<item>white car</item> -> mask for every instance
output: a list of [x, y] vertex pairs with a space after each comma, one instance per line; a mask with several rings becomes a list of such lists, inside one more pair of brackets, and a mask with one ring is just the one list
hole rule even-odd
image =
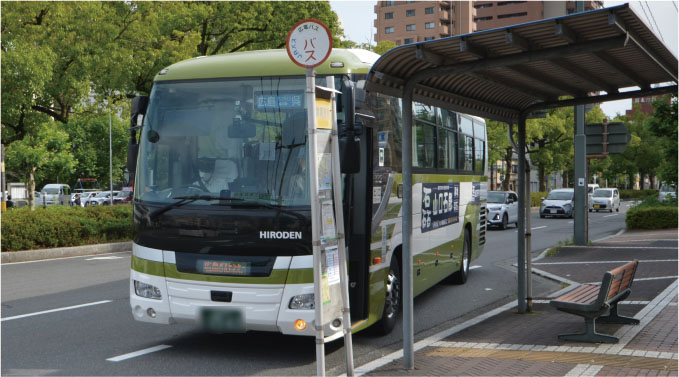
[[547, 216], [555, 216], [572, 218], [574, 214], [574, 189], [555, 189], [548, 193], [547, 198], [543, 198], [540, 208], [540, 217], [543, 218]]
[[676, 200], [677, 195], [676, 190], [673, 186], [669, 185], [664, 185], [660, 188], [658, 198], [660, 201], [664, 201], [668, 199], [668, 197], [675, 198]]
[[589, 205], [589, 212], [595, 211], [606, 210], [610, 212], [616, 211], [619, 212], [620, 208], [620, 196], [617, 188], [600, 188], [595, 190], [592, 194], [592, 199]]
[[505, 230], [510, 222], [518, 226], [518, 197], [515, 192], [507, 191], [488, 191], [487, 206], [488, 212], [487, 217], [489, 226], [497, 226]]
[[[111, 191], [102, 191], [97, 194], [97, 195], [90, 198], [86, 201], [84, 205], [86, 206], [109, 205], [111, 204]], [[117, 191], [113, 191], [113, 192], [114, 197], [117, 193]]]

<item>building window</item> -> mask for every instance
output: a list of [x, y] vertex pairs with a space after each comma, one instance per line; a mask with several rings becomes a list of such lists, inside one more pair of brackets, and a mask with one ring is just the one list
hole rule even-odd
[[393, 12], [388, 12], [384, 14], [384, 18], [387, 19], [393, 19], [394, 17], [394, 16]]
[[394, 33], [394, 27], [386, 27], [385, 30], [385, 34], [389, 34]]
[[414, 24], [408, 24], [410, 25], [406, 25], [406, 31], [415, 31], [416, 29], [416, 25]]
[[527, 12], [519, 12], [521, 13], [517, 13], [498, 15], [497, 17], [498, 19], [511, 18], [516, 17], [527, 16]]
[[479, 9], [484, 8], [488, 8], [493, 6], [493, 4], [491, 3], [488, 3], [484, 4], [474, 5], [474, 8]]
[[384, 5], [385, 7], [394, 6], [395, 1], [384, 1]]
[[433, 36], [429, 36], [431, 37], [424, 37], [424, 41], [433, 40], [436, 38]]
[[408, 9], [410, 10], [406, 10], [406, 17], [408, 17], [415, 16], [416, 14], [415, 10], [413, 9]]
[[414, 39], [412, 38], [405, 38], [404, 40], [404, 44], [409, 44], [414, 42]]
[[434, 8], [432, 7], [427, 7], [429, 8], [425, 8], [425, 14], [433, 14], [434, 12]]
[[425, 25], [425, 29], [433, 29], [435, 25], [435, 23], [433, 22], [426, 22]]
[[515, 4], [519, 4], [526, 3], [526, 1], [501, 1], [497, 3], [498, 6], [502, 6]]
[[493, 16], [487, 16], [485, 17], [475, 17], [474, 20], [476, 22], [483, 21], [492, 20]]

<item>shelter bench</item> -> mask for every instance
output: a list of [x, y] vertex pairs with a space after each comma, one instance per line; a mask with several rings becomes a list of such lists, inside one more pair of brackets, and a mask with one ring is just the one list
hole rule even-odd
[[[631, 294], [631, 287], [638, 264], [637, 259], [609, 271], [605, 272], [601, 285], [593, 284], [585, 284], [550, 301], [550, 305], [561, 311], [584, 317], [586, 327], [584, 333], [566, 334], [557, 335], [559, 339], [564, 340], [604, 343], [618, 343], [619, 339], [616, 337], [597, 333], [595, 329], [595, 321], [602, 323], [627, 324], [640, 324], [638, 319], [618, 315], [617, 304]], [[607, 311], [609, 315], [604, 315]]]

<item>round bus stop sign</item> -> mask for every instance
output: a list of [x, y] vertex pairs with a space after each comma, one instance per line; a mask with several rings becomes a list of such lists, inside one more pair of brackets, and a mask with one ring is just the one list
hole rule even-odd
[[304, 68], [313, 68], [323, 63], [329, 56], [332, 49], [332, 37], [330, 32], [326, 25], [317, 20], [311, 19], [305, 19], [295, 24], [288, 34], [286, 45], [286, 49], [291, 60], [296, 64]]

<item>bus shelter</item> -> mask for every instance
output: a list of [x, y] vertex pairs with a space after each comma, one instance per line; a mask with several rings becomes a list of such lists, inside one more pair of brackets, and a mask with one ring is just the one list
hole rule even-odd
[[[530, 200], [526, 195], [525, 163], [526, 159], [525, 137], [526, 119], [535, 111], [575, 105], [576, 131], [576, 181], [579, 166], [585, 167], [584, 105], [628, 98], [677, 93], [677, 59], [629, 6], [624, 5], [469, 34], [401, 46], [388, 51], [374, 64], [367, 78], [366, 90], [403, 98], [403, 146], [412, 145], [412, 102], [416, 101], [490, 119], [518, 125], [519, 207], [525, 209]], [[412, 222], [412, 148], [404, 147], [403, 152], [403, 298], [404, 361], [407, 370], [414, 367], [413, 331], [413, 286], [411, 248]], [[526, 303], [526, 242], [530, 240], [530, 229], [526, 227], [527, 215], [525, 210], [520, 210], [517, 241], [518, 255], [518, 312], [525, 313]], [[586, 186], [575, 188], [577, 208], [579, 190], [586, 190]], [[639, 87], [624, 93], [621, 88]]]

